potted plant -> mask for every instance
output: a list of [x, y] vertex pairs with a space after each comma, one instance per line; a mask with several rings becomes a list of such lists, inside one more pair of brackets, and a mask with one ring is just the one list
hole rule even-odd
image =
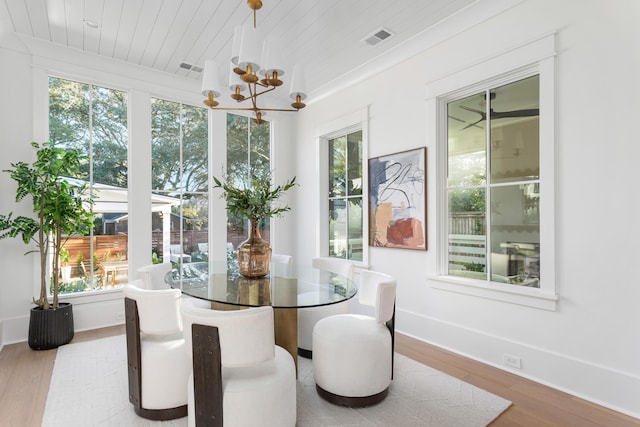
[[[26, 253], [39, 252], [40, 258], [40, 294], [38, 299], [32, 299], [36, 307], [31, 309], [29, 329], [29, 344], [32, 349], [45, 349], [54, 348], [67, 343], [73, 338], [73, 311], [70, 303], [60, 303], [58, 297], [60, 270], [60, 259], [63, 245], [68, 236], [86, 234], [92, 226], [93, 216], [91, 212], [92, 199], [86, 185], [74, 186], [65, 178], [77, 176], [84, 158], [78, 149], [65, 149], [58, 147], [52, 142], [46, 142], [41, 145], [33, 141], [31, 145], [36, 149], [36, 159], [31, 165], [24, 162], [11, 163], [13, 169], [5, 170], [18, 185], [16, 193], [16, 202], [20, 202], [26, 197], [30, 197], [35, 218], [23, 216], [14, 216], [13, 212], [0, 216], [0, 239], [20, 236], [25, 244], [35, 243], [38, 247]], [[48, 299], [47, 288], [51, 280], [52, 302]]]
[[259, 226], [262, 219], [281, 215], [290, 210], [289, 206], [275, 206], [271, 204], [292, 187], [296, 185], [295, 176], [283, 184], [272, 188], [271, 173], [251, 170], [249, 182], [227, 178], [223, 181], [213, 176], [214, 187], [223, 189], [222, 198], [227, 200], [227, 210], [230, 214], [248, 218], [250, 225], [249, 238], [239, 246], [237, 250], [238, 266], [240, 274], [247, 277], [262, 277], [268, 274], [271, 260], [271, 248], [268, 242], [261, 238]]

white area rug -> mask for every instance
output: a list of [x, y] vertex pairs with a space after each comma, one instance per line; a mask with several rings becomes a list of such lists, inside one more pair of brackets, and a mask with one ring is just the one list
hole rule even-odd
[[[415, 426], [460, 427], [485, 426], [510, 406], [511, 402], [400, 355], [396, 354], [394, 379], [388, 397], [379, 404], [368, 408], [354, 409], [339, 407], [322, 400], [316, 393], [313, 377], [311, 360], [299, 358], [299, 374], [297, 394], [298, 404], [298, 427], [341, 426], [411, 427]], [[81, 427], [102, 426], [186, 426], [186, 418], [166, 422], [148, 421], [137, 416], [128, 400], [128, 388], [126, 364], [126, 346], [124, 334], [98, 340], [66, 345], [59, 348], [56, 358], [42, 425], [47, 426]]]

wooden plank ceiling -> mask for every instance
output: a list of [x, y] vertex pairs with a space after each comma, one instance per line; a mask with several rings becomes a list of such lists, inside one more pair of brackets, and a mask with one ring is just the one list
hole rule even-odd
[[[180, 68], [181, 62], [203, 67], [206, 59], [213, 58], [218, 62], [222, 81], [226, 81], [234, 27], [243, 24], [251, 25], [254, 16], [244, 0], [0, 0], [0, 32], [12, 32], [24, 37], [35, 38], [191, 79], [200, 79], [201, 73]], [[264, 0], [263, 7], [257, 13], [257, 28], [265, 34], [282, 40], [282, 50], [291, 67], [294, 62], [303, 64], [309, 92], [317, 91], [358, 67], [362, 67], [471, 4], [474, 0]], [[362, 40], [382, 27], [389, 29], [393, 36], [373, 48]]]

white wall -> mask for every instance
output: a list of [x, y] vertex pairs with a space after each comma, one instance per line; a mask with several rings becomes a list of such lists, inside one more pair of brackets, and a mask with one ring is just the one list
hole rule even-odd
[[[30, 65], [31, 59], [28, 55], [11, 50], [3, 49], [0, 53], [0, 83], [4, 99], [0, 104], [0, 145], [2, 152], [0, 159], [0, 171], [9, 168], [10, 163], [32, 158], [33, 150], [29, 144], [32, 139], [32, 82]], [[0, 289], [0, 316], [3, 320], [2, 343], [11, 342], [22, 336], [26, 336], [27, 326], [16, 319], [21, 319], [32, 305], [31, 300], [33, 294], [32, 289], [34, 281], [34, 261], [32, 256], [22, 256], [26, 251], [25, 245], [18, 239], [0, 239], [0, 270], [4, 273]], [[0, 205], [6, 215], [5, 207], [14, 206], [16, 215], [30, 215], [29, 205], [25, 205], [15, 206], [15, 195], [16, 184], [3, 176], [0, 180]]]
[[[640, 341], [638, 337], [640, 284], [632, 267], [639, 253], [636, 242], [640, 239], [637, 217], [640, 207], [635, 186], [640, 177], [637, 121], [640, 116], [640, 34], [636, 29], [640, 18], [640, 3], [630, 0], [613, 1], [530, 0], [359, 84], [313, 104], [303, 111], [297, 123], [298, 171], [301, 187], [297, 194], [297, 258], [308, 259], [315, 255], [317, 240], [310, 230], [320, 218], [317, 193], [318, 161], [314, 156], [316, 130], [337, 118], [369, 106], [369, 158], [426, 145], [428, 157], [429, 252], [370, 248], [370, 267], [393, 275], [398, 279], [397, 330], [507, 370], [502, 361], [504, 352], [522, 357], [522, 368], [514, 372], [640, 418]], [[555, 206], [557, 289], [560, 298], [557, 311], [547, 311], [439, 290], [430, 287], [425, 277], [436, 273], [435, 162], [435, 141], [429, 140], [426, 124], [426, 88], [427, 84], [548, 32], [557, 32], [556, 89], [556, 153]]]

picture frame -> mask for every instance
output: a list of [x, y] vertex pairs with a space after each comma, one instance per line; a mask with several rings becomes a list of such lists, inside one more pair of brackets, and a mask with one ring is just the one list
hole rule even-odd
[[380, 247], [427, 251], [427, 220], [426, 209], [427, 205], [426, 174], [427, 156], [426, 147], [418, 148], [368, 159], [369, 199], [369, 247]]

